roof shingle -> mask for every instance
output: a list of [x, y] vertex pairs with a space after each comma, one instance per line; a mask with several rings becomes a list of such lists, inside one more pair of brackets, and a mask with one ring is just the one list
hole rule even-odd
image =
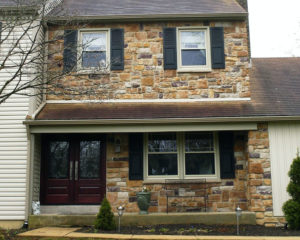
[[61, 9], [54, 9], [50, 15], [55, 16], [64, 16], [89, 17], [93, 16], [104, 17], [117, 18], [121, 16], [143, 16], [146, 18], [151, 15], [159, 15], [204, 14], [244, 14], [247, 12], [234, 0], [162, 0], [87, 0], [84, 1], [80, 0], [64, 0], [62, 7], [65, 11], [61, 11]]

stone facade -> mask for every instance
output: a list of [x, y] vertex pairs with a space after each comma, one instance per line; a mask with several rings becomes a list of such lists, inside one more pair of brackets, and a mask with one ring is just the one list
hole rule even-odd
[[[140, 191], [144, 185], [151, 191], [151, 205], [149, 209], [150, 212], [167, 212], [167, 195], [172, 196], [168, 201], [168, 208], [169, 212], [195, 211], [205, 211], [205, 200], [204, 196], [207, 194], [207, 211], [220, 212], [225, 212], [234, 211], [238, 204], [243, 210], [256, 212], [257, 224], [268, 226], [277, 226], [284, 223], [286, 219], [273, 216], [273, 210], [269, 146], [268, 129], [268, 124], [261, 123], [257, 125], [259, 130], [235, 132], [234, 153], [236, 164], [235, 179], [223, 179], [219, 182], [210, 182], [206, 183], [206, 194], [205, 193], [205, 184], [198, 181], [186, 183], [166, 184], [161, 182], [151, 183], [144, 181], [130, 181], [128, 174], [129, 170], [128, 155], [128, 134], [113, 134], [109, 135], [107, 149], [107, 196], [112, 205], [114, 211], [120, 204], [126, 206], [126, 212], [139, 212], [136, 201], [136, 192]], [[114, 153], [113, 144], [115, 138], [120, 138], [122, 143], [121, 153]]]
[[[125, 63], [123, 71], [111, 71], [105, 74], [90, 74], [74, 73], [59, 79], [55, 87], [49, 90], [47, 96], [47, 100], [90, 100], [163, 99], [203, 99], [226, 98], [243, 98], [250, 97], [248, 38], [246, 22], [205, 22], [195, 21], [193, 22], [164, 22], [97, 24], [87, 25], [83, 27], [92, 29], [107, 28], [123, 28], [125, 33]], [[256, 213], [257, 223], [272, 227], [285, 219], [273, 217], [273, 211], [268, 130], [267, 124], [259, 124], [257, 131], [235, 132], [235, 144], [234, 151], [236, 163], [235, 179], [223, 179], [217, 182], [200, 183], [196, 181], [187, 183], [165, 184], [161, 182], [129, 181], [128, 134], [107, 134], [106, 194], [115, 212], [117, 206], [124, 205], [127, 212], [139, 212], [136, 201], [136, 192], [140, 191], [144, 185], [151, 191], [151, 201], [150, 212], [167, 212], [167, 196], [172, 196], [168, 202], [168, 208], [169, 212], [194, 211], [203, 211], [206, 204], [207, 211], [233, 211], [238, 204], [242, 209]], [[186, 73], [181, 73], [174, 70], [163, 70], [163, 39], [162, 32], [164, 27], [203, 26], [224, 26], [226, 69], [214, 69], [210, 72]], [[50, 44], [49, 51], [51, 53], [49, 70], [61, 72], [63, 67], [63, 40], [64, 28], [56, 26], [49, 26], [49, 40], [59, 39]], [[116, 153], [114, 147], [115, 138], [121, 139], [121, 151]]]
[[[161, 182], [154, 183], [150, 183], [146, 181], [130, 181], [128, 177], [128, 134], [117, 134], [108, 136], [107, 155], [107, 197], [112, 205], [114, 211], [120, 204], [125, 206], [127, 212], [139, 212], [136, 201], [136, 192], [140, 191], [144, 185], [151, 191], [151, 205], [149, 209], [150, 212], [166, 212], [167, 204], [167, 195], [172, 196], [168, 201], [169, 212], [194, 211], [204, 211], [205, 201], [205, 195], [207, 195], [207, 211], [225, 211], [234, 211], [238, 203], [244, 211], [248, 209], [247, 194], [247, 134], [244, 132], [235, 132], [235, 144], [236, 174], [235, 179], [224, 179], [219, 182], [200, 183], [196, 181], [187, 183], [165, 184]], [[121, 153], [114, 153], [114, 138], [121, 138]]]
[[[239, 98], [250, 97], [249, 80], [249, 62], [247, 28], [246, 23], [242, 21], [224, 22], [210, 22], [195, 21], [191, 22], [176, 22], [109, 24], [100, 24], [84, 25], [84, 27], [78, 27], [78, 29], [85, 28], [95, 29], [104, 28], [123, 28], [125, 36], [124, 44], [125, 60], [124, 71], [112, 71], [107, 74], [83, 74], [75, 73], [69, 76], [64, 77], [58, 81], [54, 88], [49, 91], [47, 97], [48, 100], [76, 100], [127, 99], [178, 99], [221, 98]], [[210, 72], [184, 73], [180, 73], [175, 70], [164, 70], [163, 65], [163, 27], [170, 27], [196, 26], [224, 26], [226, 65], [226, 69], [214, 69]], [[62, 27], [54, 26], [49, 27], [49, 40], [54, 42], [49, 46], [50, 58], [49, 71], [62, 71], [63, 47], [64, 43], [63, 36], [64, 32]], [[58, 42], [53, 40], [58, 38]]]
[[258, 124], [258, 131], [249, 131], [249, 137], [248, 146], [249, 151], [248, 170], [248, 188], [249, 210], [256, 213], [257, 223], [262, 225], [263, 223], [267, 226], [275, 226], [279, 223], [284, 223], [284, 218], [273, 217], [273, 205], [272, 192], [271, 177], [270, 154], [269, 141], [268, 130], [268, 126], [265, 122], [265, 124]]

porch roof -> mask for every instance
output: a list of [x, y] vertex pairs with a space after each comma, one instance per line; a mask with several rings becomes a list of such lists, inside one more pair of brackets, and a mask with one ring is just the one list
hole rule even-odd
[[153, 102], [149, 103], [145, 102], [128, 102], [122, 103], [118, 102], [80, 103], [47, 103], [41, 111], [36, 116], [35, 120], [87, 120], [98, 119], [100, 120], [111, 119], [201, 119], [234, 118], [277, 117], [300, 117], [300, 58], [271, 58], [269, 59], [253, 59], [253, 64], [250, 75], [251, 93], [251, 100], [247, 101], [216, 101], [194, 102], [179, 102], [175, 103]]

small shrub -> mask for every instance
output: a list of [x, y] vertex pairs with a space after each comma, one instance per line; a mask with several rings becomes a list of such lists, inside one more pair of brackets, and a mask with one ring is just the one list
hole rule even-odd
[[170, 229], [166, 228], [163, 227], [159, 229], [159, 232], [165, 233], [169, 231], [169, 230]]
[[156, 232], [155, 228], [151, 228], [151, 229], [146, 230], [146, 232], [151, 233], [155, 233]]
[[188, 232], [193, 233], [194, 233], [198, 230], [197, 229], [192, 227], [193, 228], [189, 228], [188, 231]]
[[285, 203], [283, 206], [283, 210], [285, 214], [286, 219], [290, 228], [293, 229], [300, 229], [300, 203], [291, 199], [286, 202]]
[[290, 178], [290, 183], [288, 184], [287, 191], [292, 198], [293, 199], [291, 199], [284, 203], [283, 208], [282, 208], [288, 223], [289, 228], [294, 229], [300, 229], [300, 158], [299, 153], [298, 153], [296, 158], [294, 159], [292, 164], [291, 165], [290, 170], [288, 174]]
[[101, 204], [101, 207], [98, 214], [97, 215], [95, 223], [95, 227], [96, 229], [105, 230], [115, 230], [116, 228], [116, 224], [114, 219], [114, 215], [111, 210], [111, 207], [109, 201], [105, 198], [104, 198]]

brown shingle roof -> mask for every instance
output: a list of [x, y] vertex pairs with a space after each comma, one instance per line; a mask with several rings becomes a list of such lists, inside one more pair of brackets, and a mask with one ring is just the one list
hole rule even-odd
[[250, 81], [252, 94], [251, 101], [211, 102], [183, 103], [93, 103], [47, 104], [41, 112], [36, 117], [37, 120], [72, 120], [95, 119], [151, 119], [174, 118], [195, 118], [250, 117], [287, 116], [300, 116], [300, 58], [272, 58], [268, 59], [253, 59], [253, 64]]
[[138, 15], [147, 18], [147, 16], [156, 15], [174, 15], [178, 16], [182, 14], [187, 14], [185, 15], [194, 14], [244, 14], [247, 12], [234, 0], [162, 0], [92, 0], [64, 0], [62, 7], [65, 11], [61, 11], [61, 6], [49, 15], [56, 16], [93, 17], [102, 17], [117, 18], [121, 16], [133, 17]]

